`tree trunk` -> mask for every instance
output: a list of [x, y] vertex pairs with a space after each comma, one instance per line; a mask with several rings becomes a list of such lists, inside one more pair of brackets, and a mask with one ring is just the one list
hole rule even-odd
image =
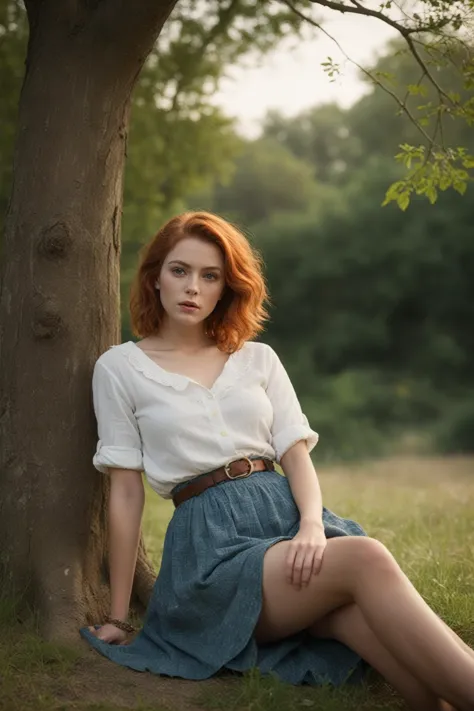
[[[109, 609], [107, 562], [107, 517], [108, 481], [91, 466], [98, 437], [92, 405], [91, 378], [95, 360], [112, 344], [120, 343], [119, 272], [122, 181], [131, 92], [141, 68], [176, 0], [112, 0], [72, 2], [61, 0], [27, 1], [30, 26], [27, 69], [21, 96], [13, 189], [6, 225], [0, 298], [0, 542], [3, 585], [24, 595], [24, 602], [38, 613], [42, 633], [47, 639], [78, 640], [78, 626], [100, 621]], [[132, 603], [144, 610], [155, 576], [141, 540]]]

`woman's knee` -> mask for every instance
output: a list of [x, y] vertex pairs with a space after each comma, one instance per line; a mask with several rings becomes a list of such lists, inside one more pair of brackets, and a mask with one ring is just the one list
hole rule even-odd
[[365, 571], [384, 571], [388, 573], [399, 573], [399, 568], [393, 556], [383, 543], [371, 537], [353, 537], [351, 541], [350, 561], [354, 571], [358, 573]]

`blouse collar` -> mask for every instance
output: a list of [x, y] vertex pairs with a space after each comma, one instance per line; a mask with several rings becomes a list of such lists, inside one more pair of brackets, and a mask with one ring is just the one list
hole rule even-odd
[[249, 369], [254, 350], [249, 347], [249, 342], [245, 342], [241, 349], [231, 354], [225, 364], [223, 369], [210, 389], [187, 376], [166, 370], [156, 363], [133, 341], [128, 341], [120, 346], [132, 367], [149, 379], [160, 384], [170, 387], [177, 391], [183, 391], [191, 384], [212, 393], [218, 392], [221, 394], [233, 385]]

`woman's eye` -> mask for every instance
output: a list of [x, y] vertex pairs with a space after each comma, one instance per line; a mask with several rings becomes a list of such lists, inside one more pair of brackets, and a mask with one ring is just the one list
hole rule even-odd
[[[206, 278], [206, 281], [214, 281], [219, 278], [217, 274], [214, 274], [214, 272], [209, 272], [203, 276], [207, 277]], [[173, 267], [171, 270], [173, 274], [176, 274], [177, 276], [181, 276], [181, 274], [185, 272], [184, 271], [183, 267]]]
[[[208, 273], [204, 276], [206, 276], [206, 280], [214, 280], [218, 279], [218, 276], [214, 273]], [[180, 267], [176, 267], [171, 269], [172, 273], [175, 273], [179, 275], [178, 272], [184, 272], [184, 269]], [[211, 279], [207, 278], [209, 277], [213, 278]]]

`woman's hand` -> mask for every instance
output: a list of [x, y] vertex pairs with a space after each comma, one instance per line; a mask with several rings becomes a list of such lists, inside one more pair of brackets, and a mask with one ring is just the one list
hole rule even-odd
[[97, 629], [90, 627], [88, 629], [95, 637], [108, 643], [122, 645], [126, 644], [127, 633], [125, 631], [121, 630], [112, 624], [106, 624]]
[[299, 531], [290, 542], [289, 550], [286, 562], [287, 570], [287, 581], [298, 589], [303, 586], [307, 586], [312, 574], [317, 575], [321, 567], [324, 551], [327, 543], [322, 522], [309, 522], [301, 521]]

